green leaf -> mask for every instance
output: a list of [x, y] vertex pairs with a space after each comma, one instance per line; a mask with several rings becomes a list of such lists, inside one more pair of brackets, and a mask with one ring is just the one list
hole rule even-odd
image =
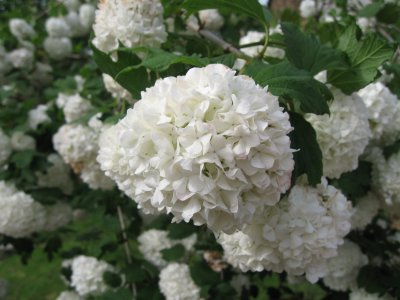
[[216, 63], [223, 64], [229, 67], [230, 68], [232, 68], [235, 63], [236, 59], [236, 57], [234, 54], [230, 53], [231, 54], [226, 54], [219, 56], [211, 58], [210, 62], [212, 63]]
[[33, 197], [35, 201], [37, 201], [42, 204], [48, 204], [46, 205], [54, 204], [64, 197], [64, 195], [60, 189], [56, 188], [44, 188], [39, 187], [32, 190], [28, 190], [29, 194]]
[[120, 289], [116, 291], [108, 291], [101, 295], [96, 297], [97, 300], [116, 300], [114, 299], [123, 300], [131, 300], [132, 298], [132, 293], [130, 290], [126, 289]]
[[134, 99], [140, 99], [141, 92], [151, 85], [147, 72], [145, 68], [132, 68], [128, 67], [117, 74], [117, 75], [114, 79], [122, 86], [129, 91]]
[[388, 3], [377, 13], [376, 18], [379, 22], [390, 24], [394, 24], [399, 20], [400, 16], [400, 7], [398, 4], [392, 3]]
[[205, 261], [200, 258], [196, 258], [196, 260], [191, 263], [190, 266], [190, 270], [191, 276], [194, 282], [200, 287], [204, 286], [217, 284], [221, 282], [221, 278], [220, 277], [216, 272], [212, 271]]
[[258, 61], [254, 61], [245, 67], [245, 73], [254, 79], [259, 84], [263, 87], [268, 86], [268, 90], [275, 96], [280, 96], [289, 97], [299, 104], [302, 111], [319, 114], [329, 113], [329, 108], [327, 102], [332, 96], [329, 90], [322, 84], [314, 79], [308, 71], [298, 69], [286, 61], [273, 65], [267, 65]]
[[26, 168], [30, 165], [36, 153], [34, 150], [22, 150], [24, 151], [19, 151], [14, 153], [11, 157], [11, 162], [15, 164], [16, 167], [21, 169]]
[[246, 15], [250, 17], [258, 20], [264, 24], [268, 24], [269, 17], [271, 17], [267, 11], [264, 11], [264, 9], [257, 0], [193, 0], [186, 0], [181, 7], [185, 9], [191, 14], [200, 10], [207, 9], [217, 9], [229, 11], [229, 13], [238, 13]]
[[183, 257], [185, 253], [185, 248], [182, 244], [178, 244], [170, 248], [161, 250], [162, 256], [164, 260], [169, 262], [172, 261], [176, 261]]
[[190, 236], [191, 235], [197, 231], [197, 227], [193, 225], [194, 224], [181, 222], [182, 223], [172, 223], [168, 225], [168, 237], [172, 239], [183, 239]]
[[129, 265], [125, 268], [122, 271], [125, 276], [125, 280], [128, 282], [141, 282], [146, 279], [146, 272], [142, 267], [140, 264], [140, 260], [136, 262], [138, 263]]
[[378, 67], [383, 64], [386, 60], [390, 59], [394, 53], [394, 49], [390, 46], [376, 34], [370, 34], [362, 40], [359, 39], [357, 34], [358, 30], [357, 26], [351, 25], [344, 33], [339, 40], [338, 48], [347, 53], [350, 63], [350, 67], [345, 70], [328, 71], [328, 82], [339, 88], [346, 94], [350, 94], [362, 88], [374, 80], [378, 72]]
[[313, 76], [323, 70], [342, 69], [348, 66], [345, 55], [343, 52], [321, 44], [315, 36], [310, 34], [306, 35], [299, 30], [298, 27], [290, 23], [282, 23], [282, 29], [284, 33], [284, 39], [286, 46], [286, 52], [288, 60], [299, 69], [303, 69], [309, 71]]
[[103, 273], [103, 279], [106, 284], [111, 287], [115, 288], [120, 287], [122, 283], [122, 279], [121, 278], [118, 274], [114, 272], [107, 271]]
[[316, 138], [316, 133], [312, 126], [300, 115], [292, 112], [290, 114], [290, 121], [294, 129], [289, 135], [291, 142], [291, 148], [299, 151], [293, 153], [294, 157], [295, 165], [294, 171], [292, 175], [292, 182], [295, 182], [296, 178], [302, 174], [306, 174], [308, 178], [308, 182], [312, 185], [319, 184], [323, 173], [322, 154]]
[[364, 7], [358, 12], [358, 16], [360, 17], [364, 17], [369, 18], [376, 16], [376, 15], [381, 9], [383, 5], [383, 3], [375, 2], [377, 3], [372, 3]]

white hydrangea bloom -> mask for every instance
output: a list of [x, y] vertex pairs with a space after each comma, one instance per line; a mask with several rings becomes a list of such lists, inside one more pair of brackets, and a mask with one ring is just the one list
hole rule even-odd
[[57, 107], [63, 109], [65, 119], [68, 124], [75, 121], [87, 114], [93, 107], [89, 101], [81, 97], [79, 93], [68, 95], [63, 93], [59, 93], [56, 102]]
[[364, 7], [374, 2], [371, 1], [373, 0], [348, 0], [347, 3], [348, 8], [351, 9], [360, 10]]
[[168, 237], [168, 232], [162, 230], [152, 229], [143, 232], [139, 235], [138, 239], [139, 245], [139, 251], [143, 254], [144, 258], [159, 268], [165, 267], [168, 263], [163, 259], [162, 255], [161, 250], [167, 249], [173, 247], [174, 245], [181, 244], [185, 247], [187, 251], [191, 250], [196, 242], [197, 238], [196, 233], [182, 240], [173, 240]]
[[46, 20], [46, 22], [45, 27], [47, 32], [50, 37], [55, 38], [69, 37], [71, 33], [71, 29], [64, 18], [62, 17], [51, 17]]
[[2, 44], [0, 44], [0, 79], [2, 75], [8, 72], [12, 69], [12, 65], [9, 57], [8, 54]]
[[113, 98], [126, 100], [133, 103], [133, 99], [130, 93], [117, 82], [109, 75], [107, 74], [103, 74], [103, 82], [107, 91], [113, 96]]
[[34, 54], [32, 50], [25, 48], [20, 48], [12, 51], [8, 53], [8, 58], [14, 68], [21, 69], [31, 69], [33, 66], [34, 58]]
[[185, 264], [171, 263], [160, 272], [160, 277], [159, 286], [162, 293], [165, 296], [166, 300], [196, 300], [200, 299], [200, 290], [198, 286], [194, 283], [190, 275], [189, 267]]
[[80, 295], [73, 291], [63, 291], [57, 298], [56, 300], [84, 300], [84, 298], [80, 296]]
[[256, 210], [266, 205], [273, 205], [278, 202], [281, 194], [289, 188], [294, 162], [288, 134], [291, 130], [288, 116], [279, 105], [277, 98], [268, 93], [247, 76], [236, 76], [234, 71], [222, 65], [210, 65], [204, 68], [193, 68], [185, 76], [171, 77], [156, 81], [155, 86], [142, 93], [142, 99], [136, 103], [133, 109], [129, 109], [125, 118], [105, 132], [100, 138], [100, 148], [98, 160], [106, 174], [116, 181], [120, 189], [137, 202], [140, 208], [149, 211], [165, 211], [174, 215], [174, 221], [193, 220], [196, 225], [207, 224], [212, 230], [230, 232], [250, 221]]
[[395, 95], [391, 93], [389, 89], [381, 82], [376, 82], [370, 84], [358, 92], [359, 95], [363, 100], [368, 110], [368, 117], [372, 133], [372, 137], [375, 142], [385, 145], [388, 145], [400, 138], [400, 105], [399, 101]]
[[74, 78], [77, 88], [78, 93], [79, 92], [82, 92], [84, 88], [85, 83], [85, 79], [80, 75], [75, 75]]
[[11, 154], [12, 152], [11, 140], [10, 139], [3, 131], [0, 127], [0, 167], [5, 163]]
[[376, 25], [376, 19], [374, 18], [359, 17], [356, 22], [358, 26], [359, 26], [363, 33], [365, 33], [369, 31], [371, 29]]
[[72, 43], [70, 39], [71, 38], [66, 37], [56, 38], [51, 37], [47, 37], [44, 42], [44, 48], [45, 50], [52, 59], [59, 60], [63, 59], [72, 53]]
[[[265, 37], [265, 33], [263, 32], [252, 31], [248, 31], [246, 35], [240, 38], [239, 44], [242, 46], [243, 45], [250, 44], [263, 41]], [[247, 55], [251, 57], [255, 57], [259, 55], [264, 47], [261, 45], [258, 46], [254, 46], [242, 48], [241, 51]], [[281, 49], [273, 47], [267, 47], [267, 49], [265, 55], [268, 56], [282, 59], [285, 55], [285, 51]], [[270, 30], [270, 34], [276, 33], [281, 31], [278, 29], [274, 28]]]
[[25, 21], [27, 20], [16, 18], [12, 18], [9, 22], [9, 27], [12, 34], [15, 37], [19, 40], [26, 40], [24, 39], [32, 38], [35, 34], [35, 32], [32, 26]]
[[392, 298], [384, 296], [381, 297], [377, 294], [371, 294], [367, 293], [364, 289], [353, 289], [349, 295], [349, 300], [389, 300]]
[[369, 224], [370, 224], [373, 219], [378, 212], [380, 207], [379, 200], [375, 194], [370, 191], [368, 194], [358, 200], [353, 212], [351, 220], [353, 230], [362, 230]]
[[285, 271], [290, 275], [306, 275], [307, 280], [314, 283], [326, 273], [326, 259], [337, 255], [337, 247], [343, 243], [343, 237], [350, 231], [351, 204], [339, 190], [327, 184], [327, 181], [323, 178], [321, 183], [315, 188], [297, 183], [292, 189], [287, 199], [281, 200], [275, 207], [267, 208], [260, 215], [253, 219], [253, 223], [244, 227], [242, 231], [238, 231], [232, 235], [220, 234], [217, 239], [224, 249], [224, 255], [226, 260], [235, 267], [239, 268], [243, 271], [261, 271], [265, 269], [277, 272]]
[[84, 36], [89, 33], [90, 28], [84, 27], [81, 23], [80, 18], [78, 13], [74, 11], [70, 11], [67, 15], [63, 17], [68, 26], [69, 26], [70, 30], [69, 36], [72, 37], [80, 37]]
[[104, 171], [102, 171], [99, 164], [96, 160], [95, 156], [89, 160], [85, 161], [83, 166], [81, 170], [80, 177], [82, 181], [89, 185], [90, 189], [96, 189], [109, 190], [114, 188], [115, 184], [110, 178], [105, 175]]
[[54, 231], [69, 224], [72, 220], [73, 216], [73, 211], [70, 205], [60, 202], [53, 205], [45, 207], [46, 213], [45, 223], [44, 228], [45, 231]]
[[45, 223], [45, 217], [46, 215], [44, 207], [39, 203], [34, 201], [31, 196], [23, 192], [18, 191], [14, 186], [3, 181], [0, 181], [0, 233], [6, 235], [17, 238], [28, 237], [33, 233], [42, 230]]
[[377, 181], [378, 186], [385, 200], [386, 204], [391, 205], [396, 204], [400, 204], [400, 151], [398, 153], [391, 155], [387, 161], [382, 165], [377, 167], [377, 177], [378, 175]]
[[85, 256], [81, 255], [81, 256], [76, 257], [72, 260], [71, 267], [72, 272], [71, 279], [71, 286], [75, 288], [79, 295], [84, 296], [97, 296], [102, 294], [110, 288], [106, 284], [103, 279], [103, 274], [107, 271], [111, 272], [115, 272], [115, 268], [104, 261], [99, 260], [94, 257]]
[[128, 0], [124, 1], [114, 0], [107, 0], [99, 3], [93, 28], [95, 35], [93, 43], [96, 47], [104, 52], [110, 52], [117, 49], [120, 42], [126, 47], [143, 46], [158, 47], [166, 41], [167, 35], [163, 22], [163, 8], [160, 0]]
[[323, 157], [323, 170], [324, 176], [331, 178], [339, 178], [341, 174], [357, 169], [359, 156], [363, 153], [371, 137], [371, 132], [369, 127], [367, 110], [363, 102], [357, 94], [347, 95], [343, 94], [340, 90], [332, 87], [331, 90], [334, 96], [334, 100], [329, 105], [330, 111], [330, 115], [326, 114], [322, 115], [306, 114], [305, 119], [311, 123], [317, 134], [317, 140], [321, 149]]
[[315, 0], [302, 0], [300, 6], [300, 13], [303, 18], [307, 18], [315, 16], [318, 14], [319, 10], [317, 6], [317, 4]]
[[36, 142], [34, 138], [23, 133], [24, 132], [17, 131], [12, 134], [11, 139], [11, 143], [13, 150], [18, 151], [28, 150], [32, 150], [36, 149]]
[[337, 256], [331, 258], [327, 260], [328, 271], [323, 280], [324, 284], [333, 290], [338, 291], [346, 291], [357, 286], [357, 279], [358, 273], [361, 268], [368, 263], [368, 259], [366, 255], [364, 255], [358, 245], [348, 240], [345, 240], [344, 244], [339, 247]]
[[95, 20], [95, 12], [96, 8], [93, 5], [89, 4], [84, 4], [80, 6], [79, 10], [79, 14], [80, 22], [84, 28], [85, 28], [89, 31], [90, 31]]
[[[200, 10], [198, 14], [201, 23], [203, 28], [208, 29], [214, 31], [218, 31], [224, 24], [224, 19], [219, 13], [217, 9], [208, 9], [204, 10]], [[196, 17], [192, 15], [188, 18], [187, 22], [188, 22], [189, 29], [198, 31], [199, 27], [198, 21]]]
[[49, 116], [47, 114], [48, 106], [43, 104], [40, 104], [35, 108], [29, 111], [28, 114], [28, 123], [29, 127], [33, 130], [36, 130], [39, 125], [45, 123], [49, 122], [50, 120]]
[[72, 180], [70, 176], [70, 169], [63, 161], [59, 155], [55, 154], [50, 154], [47, 159], [51, 166], [49, 166], [45, 172], [41, 173], [40, 172], [36, 173], [37, 181], [38, 186], [43, 187], [48, 187], [57, 188], [61, 189], [64, 193], [68, 195], [72, 193], [73, 188], [73, 184]]
[[60, 0], [65, 7], [70, 11], [77, 11], [79, 8], [81, 4], [81, 1], [79, 0]]

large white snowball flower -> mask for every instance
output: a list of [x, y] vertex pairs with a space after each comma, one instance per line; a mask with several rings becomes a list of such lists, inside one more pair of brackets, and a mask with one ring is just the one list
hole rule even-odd
[[11, 140], [10, 139], [3, 131], [0, 127], [0, 167], [5, 163], [11, 154], [12, 152]]
[[72, 37], [80, 37], [84, 36], [89, 33], [90, 28], [84, 27], [81, 23], [80, 18], [78, 13], [74, 11], [70, 11], [68, 14], [63, 17], [70, 29], [70, 33], [69, 36]]
[[123, 99], [133, 103], [133, 99], [130, 93], [117, 82], [109, 75], [107, 74], [103, 74], [103, 82], [106, 89], [112, 96], [113, 97], [117, 99]]
[[43, 230], [48, 231], [54, 231], [69, 224], [72, 220], [73, 216], [73, 211], [70, 205], [66, 204], [66, 203], [59, 202], [55, 204], [50, 206], [46, 206], [45, 208], [46, 212], [45, 225]]
[[99, 164], [96, 160], [95, 155], [89, 160], [85, 161], [81, 170], [80, 177], [82, 181], [89, 185], [90, 189], [112, 190], [115, 186], [115, 182], [105, 175], [104, 171], [102, 171]]
[[156, 81], [155, 86], [142, 93], [142, 97], [120, 122], [103, 133], [99, 142], [100, 148], [98, 160], [106, 174], [116, 181], [120, 189], [137, 202], [140, 208], [149, 212], [156, 211], [165, 211], [174, 215], [174, 221], [193, 220], [196, 225], [207, 224], [212, 230], [230, 232], [250, 221], [256, 210], [266, 205], [274, 205], [279, 201], [280, 197], [289, 187], [294, 163], [288, 134], [292, 130], [288, 116], [279, 105], [277, 98], [268, 93], [247, 76], [236, 76], [234, 71], [222, 65], [209, 65], [204, 68], [193, 68], [185, 76], [171, 77]]
[[160, 0], [128, 0], [124, 1], [114, 0], [104, 0], [99, 3], [93, 28], [95, 35], [93, 43], [97, 48], [104, 52], [110, 52], [117, 49], [120, 43], [127, 47], [141, 46], [158, 47], [166, 41], [167, 35], [163, 22], [163, 8]]
[[323, 178], [322, 183], [314, 187], [298, 184], [293, 187], [287, 199], [281, 200], [275, 207], [267, 208], [253, 220], [252, 224], [245, 226], [242, 231], [238, 231], [232, 235], [222, 234], [218, 235], [218, 241], [224, 249], [224, 255], [226, 260], [235, 267], [239, 268], [243, 271], [261, 271], [265, 269], [277, 272], [285, 271], [290, 275], [300, 275], [305, 274], [307, 279], [313, 283], [326, 274], [326, 259], [337, 255], [337, 247], [343, 243], [343, 237], [350, 231], [351, 204], [339, 190], [327, 184], [327, 181]]
[[20, 48], [12, 51], [7, 54], [8, 58], [14, 68], [21, 69], [31, 69], [33, 66], [34, 58], [34, 54], [32, 50], [25, 48]]
[[23, 192], [18, 191], [14, 186], [3, 181], [0, 181], [0, 233], [9, 236], [17, 238], [28, 237], [33, 233], [42, 230], [45, 223], [45, 217], [46, 215], [44, 207], [39, 203], [34, 201], [31, 196]]
[[347, 95], [343, 94], [340, 90], [332, 87], [331, 90], [334, 96], [334, 100], [329, 104], [330, 115], [326, 114], [322, 115], [306, 114], [305, 119], [311, 123], [317, 134], [317, 140], [321, 149], [323, 157], [323, 170], [324, 176], [331, 178], [339, 178], [341, 174], [356, 169], [358, 165], [358, 158], [364, 151], [371, 137], [371, 132], [369, 127], [367, 110], [363, 102], [357, 94]]
[[389, 300], [392, 298], [385, 296], [379, 296], [379, 294], [372, 294], [368, 293], [363, 289], [353, 289], [349, 295], [349, 300]]
[[37, 178], [37, 184], [41, 187], [58, 188], [62, 190], [62, 192], [68, 195], [72, 193], [73, 188], [73, 184], [72, 180], [70, 176], [70, 169], [63, 161], [59, 155], [53, 153], [48, 156], [47, 160], [51, 164], [46, 170], [46, 171], [41, 173], [39, 172], [35, 174]]
[[33, 130], [36, 130], [40, 124], [50, 122], [50, 118], [47, 114], [48, 106], [44, 104], [41, 104], [36, 107], [28, 112], [28, 123], [29, 127]]
[[372, 192], [368, 192], [368, 194], [358, 200], [353, 212], [351, 220], [353, 230], [362, 230], [369, 224], [370, 224], [373, 219], [379, 211], [380, 205], [378, 197]]
[[197, 240], [196, 233], [184, 239], [180, 240], [173, 240], [168, 237], [168, 232], [162, 230], [152, 229], [143, 232], [138, 238], [139, 246], [139, 251], [143, 254], [144, 258], [156, 266], [160, 268], [165, 267], [168, 263], [163, 259], [161, 251], [162, 250], [170, 248], [178, 244], [182, 244], [185, 248], [188, 251], [192, 249]]
[[22, 132], [18, 131], [17, 131], [12, 134], [11, 139], [11, 143], [13, 150], [18, 151], [28, 150], [32, 150], [36, 149], [36, 143], [35, 139], [30, 136], [27, 135]]
[[68, 95], [63, 93], [59, 93], [56, 102], [57, 107], [63, 109], [64, 116], [67, 123], [73, 122], [86, 115], [93, 107], [89, 101], [81, 97], [79, 93]]
[[46, 20], [46, 22], [45, 27], [47, 32], [50, 37], [54, 38], [69, 37], [71, 33], [71, 29], [64, 18], [62, 17], [51, 17]]
[[198, 286], [194, 283], [191, 277], [190, 272], [188, 265], [184, 264], [175, 263], [171, 263], [160, 272], [160, 277], [159, 286], [162, 293], [165, 296], [166, 300], [195, 300], [200, 299], [200, 290]]
[[84, 300], [84, 298], [80, 296], [80, 295], [73, 291], [63, 291], [57, 298], [56, 300]]
[[32, 26], [25, 21], [27, 20], [16, 18], [10, 19], [9, 26], [12, 35], [15, 37], [19, 40], [23, 40], [31, 38], [35, 35], [35, 32]]
[[337, 256], [328, 259], [327, 263], [328, 271], [323, 280], [324, 284], [333, 290], [338, 291], [346, 291], [351, 288], [357, 287], [357, 279], [358, 273], [361, 268], [368, 263], [368, 259], [366, 255], [364, 255], [358, 245], [348, 240], [345, 240], [344, 244], [339, 247]]
[[72, 53], [72, 43], [70, 39], [71, 38], [66, 37], [56, 38], [51, 37], [47, 37], [44, 42], [44, 48], [45, 50], [52, 59], [59, 60], [63, 59]]
[[388, 205], [400, 204], [400, 151], [398, 153], [391, 155], [387, 161], [382, 165], [377, 167], [378, 170], [377, 175], [378, 176], [377, 180], [377, 184], [385, 200]]
[[400, 138], [400, 105], [399, 101], [395, 95], [391, 93], [389, 89], [381, 82], [374, 82], [357, 92], [361, 98], [362, 98], [368, 110], [368, 117], [372, 134], [373, 141], [385, 145], [391, 144], [399, 138]]
[[95, 20], [95, 10], [96, 10], [94, 6], [90, 4], [84, 4], [80, 6], [79, 10], [79, 14], [80, 22], [84, 28], [88, 29], [90, 31], [93, 24]]
[[72, 260], [71, 267], [72, 272], [71, 279], [71, 286], [75, 288], [79, 295], [84, 296], [97, 296], [102, 294], [110, 288], [106, 284], [103, 279], [103, 274], [107, 271], [111, 272], [115, 272], [115, 268], [106, 262], [98, 260], [94, 257], [85, 256], [81, 255], [81, 256], [76, 257]]
[[302, 0], [302, 1], [299, 8], [300, 9], [300, 13], [303, 18], [306, 18], [316, 16], [319, 10], [318, 9], [317, 4], [315, 0]]

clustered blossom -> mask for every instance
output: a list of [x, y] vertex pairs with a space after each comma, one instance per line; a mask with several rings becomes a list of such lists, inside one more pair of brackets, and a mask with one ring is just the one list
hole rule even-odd
[[[204, 10], [200, 10], [198, 14], [199, 18], [202, 28], [208, 29], [214, 31], [218, 31], [224, 24], [224, 19], [219, 13], [217, 9], [208, 9]], [[188, 28], [191, 30], [195, 30], [196, 32], [200, 28], [198, 20], [195, 16], [192, 15], [188, 18], [187, 22]]]
[[386, 204], [391, 205], [396, 204], [400, 204], [400, 152], [392, 155], [382, 164], [377, 166], [376, 178], [378, 188], [385, 200]]
[[137, 202], [140, 208], [150, 213], [154, 211], [173, 213], [175, 221], [188, 221], [192, 219], [196, 225], [205, 224], [214, 231], [232, 232], [237, 228], [250, 221], [257, 209], [278, 203], [281, 194], [289, 188], [294, 162], [288, 134], [291, 130], [288, 116], [279, 105], [277, 99], [259, 86], [247, 76], [236, 76], [234, 71], [222, 65], [209, 65], [204, 68], [193, 68], [184, 76], [165, 78], [156, 82], [155, 86], [142, 93], [142, 97], [120, 122], [113, 126], [100, 137], [100, 149], [98, 159], [107, 176], [116, 181], [120, 189]]
[[46, 20], [45, 28], [49, 36], [53, 38], [68, 37], [70, 36], [70, 28], [63, 17], [51, 17]]
[[356, 94], [348, 95], [343, 94], [340, 90], [332, 87], [331, 89], [334, 96], [334, 99], [329, 106], [330, 111], [330, 115], [326, 114], [322, 115], [308, 114], [304, 117], [311, 123], [317, 134], [317, 140], [321, 149], [323, 157], [323, 175], [330, 178], [339, 178], [341, 174], [357, 169], [359, 156], [363, 154], [364, 150], [369, 142], [371, 136], [371, 132], [369, 127], [367, 110], [362, 100]]
[[[239, 44], [242, 45], [250, 44], [259, 42], [263, 42], [265, 37], [265, 33], [263, 32], [252, 31], [248, 31], [246, 35], [240, 38]], [[259, 55], [263, 48], [263, 44], [258, 46], [254, 46], [242, 48], [242, 52], [251, 57], [255, 57]], [[284, 50], [277, 48], [268, 46], [265, 55], [268, 56], [282, 59], [285, 54]], [[270, 34], [278, 33], [283, 34], [279, 26], [278, 27], [270, 29]]]
[[71, 54], [72, 50], [72, 44], [71, 40], [67, 37], [55, 38], [51, 37], [47, 37], [44, 42], [44, 48], [48, 54], [50, 58], [57, 60], [60, 60], [66, 57]]
[[196, 233], [184, 239], [180, 240], [173, 240], [168, 237], [168, 232], [161, 230], [152, 229], [143, 232], [138, 238], [139, 246], [139, 250], [147, 260], [156, 266], [160, 268], [165, 267], [167, 263], [162, 256], [161, 250], [167, 249], [172, 247], [178, 244], [182, 244], [187, 251], [191, 250], [196, 242], [197, 238]]
[[133, 103], [133, 99], [130, 93], [117, 82], [109, 75], [107, 74], [103, 74], [103, 82], [106, 89], [113, 97], [113, 98], [126, 100]]
[[46, 221], [46, 212], [44, 207], [39, 203], [34, 201], [31, 196], [23, 192], [19, 191], [12, 185], [0, 180], [0, 233], [6, 235], [17, 238], [28, 237], [33, 233], [42, 230]]
[[345, 240], [344, 244], [339, 247], [337, 256], [328, 259], [327, 263], [328, 271], [323, 280], [324, 284], [333, 290], [338, 291], [346, 291], [357, 286], [357, 279], [358, 273], [361, 268], [368, 263], [368, 259], [366, 255], [364, 255], [358, 245], [348, 240]]
[[15, 37], [20, 41], [23, 41], [27, 39], [32, 38], [35, 34], [34, 28], [23, 19], [14, 18], [9, 20], [9, 27], [12, 34]]
[[168, 266], [161, 270], [160, 275], [159, 286], [162, 293], [165, 296], [166, 300], [196, 300], [200, 299], [200, 289], [193, 281], [190, 275], [190, 271], [188, 265], [184, 264], [174, 263], [170, 263]]
[[90, 111], [93, 107], [89, 101], [81, 97], [78, 93], [70, 95], [62, 93], [59, 93], [56, 102], [57, 107], [63, 109], [65, 119], [68, 124], [75, 121], [82, 117]]
[[69, 224], [72, 220], [73, 216], [73, 212], [71, 206], [65, 203], [59, 202], [55, 204], [50, 206], [45, 207], [46, 213], [46, 219], [43, 230], [46, 231], [54, 231]]
[[33, 66], [34, 58], [34, 54], [32, 50], [27, 48], [19, 48], [12, 51], [7, 54], [8, 59], [14, 68], [19, 69], [31, 69]]
[[34, 150], [36, 147], [36, 143], [35, 139], [30, 136], [27, 135], [20, 131], [15, 131], [11, 136], [11, 145], [13, 149], [13, 150], [17, 151], [30, 150]]
[[379, 294], [372, 294], [368, 293], [363, 289], [353, 289], [349, 295], [349, 300], [388, 300], [392, 299], [391, 297], [383, 296], [379, 296]]
[[57, 298], [56, 300], [84, 300], [84, 298], [80, 296], [80, 295], [73, 291], [63, 291]]
[[302, 0], [299, 7], [301, 16], [304, 18], [312, 17], [317, 15], [319, 11], [317, 4], [315, 0]]
[[141, 46], [158, 47], [166, 41], [167, 35], [163, 21], [163, 8], [160, 0], [128, 0], [124, 1], [114, 0], [108, 0], [106, 1], [100, 1], [96, 14], [95, 21], [93, 28], [95, 35], [93, 43], [97, 48], [104, 52], [110, 52], [117, 49], [120, 43], [127, 47]]
[[378, 197], [372, 192], [368, 192], [368, 194], [358, 200], [353, 212], [351, 220], [353, 230], [364, 230], [367, 225], [371, 223], [371, 222], [378, 212], [380, 205]]
[[326, 260], [337, 255], [337, 247], [343, 243], [343, 237], [350, 231], [351, 204], [339, 190], [327, 184], [326, 180], [322, 177], [322, 182], [316, 188], [298, 183], [293, 187], [288, 197], [280, 201], [275, 207], [267, 208], [253, 220], [252, 224], [245, 226], [242, 231], [238, 231], [231, 235], [223, 234], [218, 235], [218, 241], [224, 249], [225, 258], [229, 263], [243, 271], [257, 271], [268, 270], [276, 272], [286, 271], [290, 275], [298, 276], [304, 274], [310, 282], [315, 282], [321, 277], [325, 275], [327, 270]]
[[400, 105], [399, 101], [395, 95], [391, 93], [389, 89], [381, 82], [378, 82], [370, 84], [364, 88], [358, 91], [358, 95], [363, 99], [369, 113], [367, 113], [372, 133], [373, 142], [385, 145], [388, 145], [400, 138]]
[[11, 140], [10, 139], [3, 131], [0, 127], [0, 167], [7, 161], [12, 152]]
[[71, 285], [76, 291], [80, 296], [97, 296], [102, 294], [110, 288], [106, 284], [103, 279], [103, 274], [108, 271], [109, 272], [116, 272], [115, 268], [106, 262], [99, 260], [94, 257], [85, 256], [81, 255], [82, 256], [75, 257], [71, 262], [71, 268], [72, 274], [70, 279], [71, 281]]
[[36, 107], [28, 112], [28, 124], [31, 129], [36, 130], [40, 124], [50, 122], [50, 118], [47, 114], [48, 106], [43, 104], [41, 104]]

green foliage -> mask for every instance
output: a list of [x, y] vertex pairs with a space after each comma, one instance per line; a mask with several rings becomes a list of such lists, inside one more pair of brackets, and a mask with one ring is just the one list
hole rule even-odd
[[354, 24], [347, 29], [339, 39], [338, 48], [346, 53], [350, 63], [350, 67], [345, 70], [336, 70], [328, 72], [328, 82], [339, 88], [346, 94], [350, 94], [364, 87], [375, 79], [378, 72], [377, 70], [379, 66], [392, 57], [394, 51], [393, 47], [390, 46], [376, 34], [369, 34], [363, 39], [359, 38], [358, 29]]
[[113, 272], [107, 271], [103, 273], [103, 279], [105, 283], [109, 286], [113, 288], [117, 288], [121, 286], [122, 282], [122, 280], [120, 276], [117, 273]]
[[196, 232], [197, 232], [197, 227], [190, 223], [186, 223], [182, 222], [180, 223], [173, 223], [169, 224], [167, 228], [168, 230], [168, 237], [172, 239], [183, 239], [190, 236], [191, 235]]
[[185, 253], [185, 248], [182, 244], [178, 244], [170, 248], [161, 250], [162, 256], [165, 261], [176, 261], [183, 257]]

